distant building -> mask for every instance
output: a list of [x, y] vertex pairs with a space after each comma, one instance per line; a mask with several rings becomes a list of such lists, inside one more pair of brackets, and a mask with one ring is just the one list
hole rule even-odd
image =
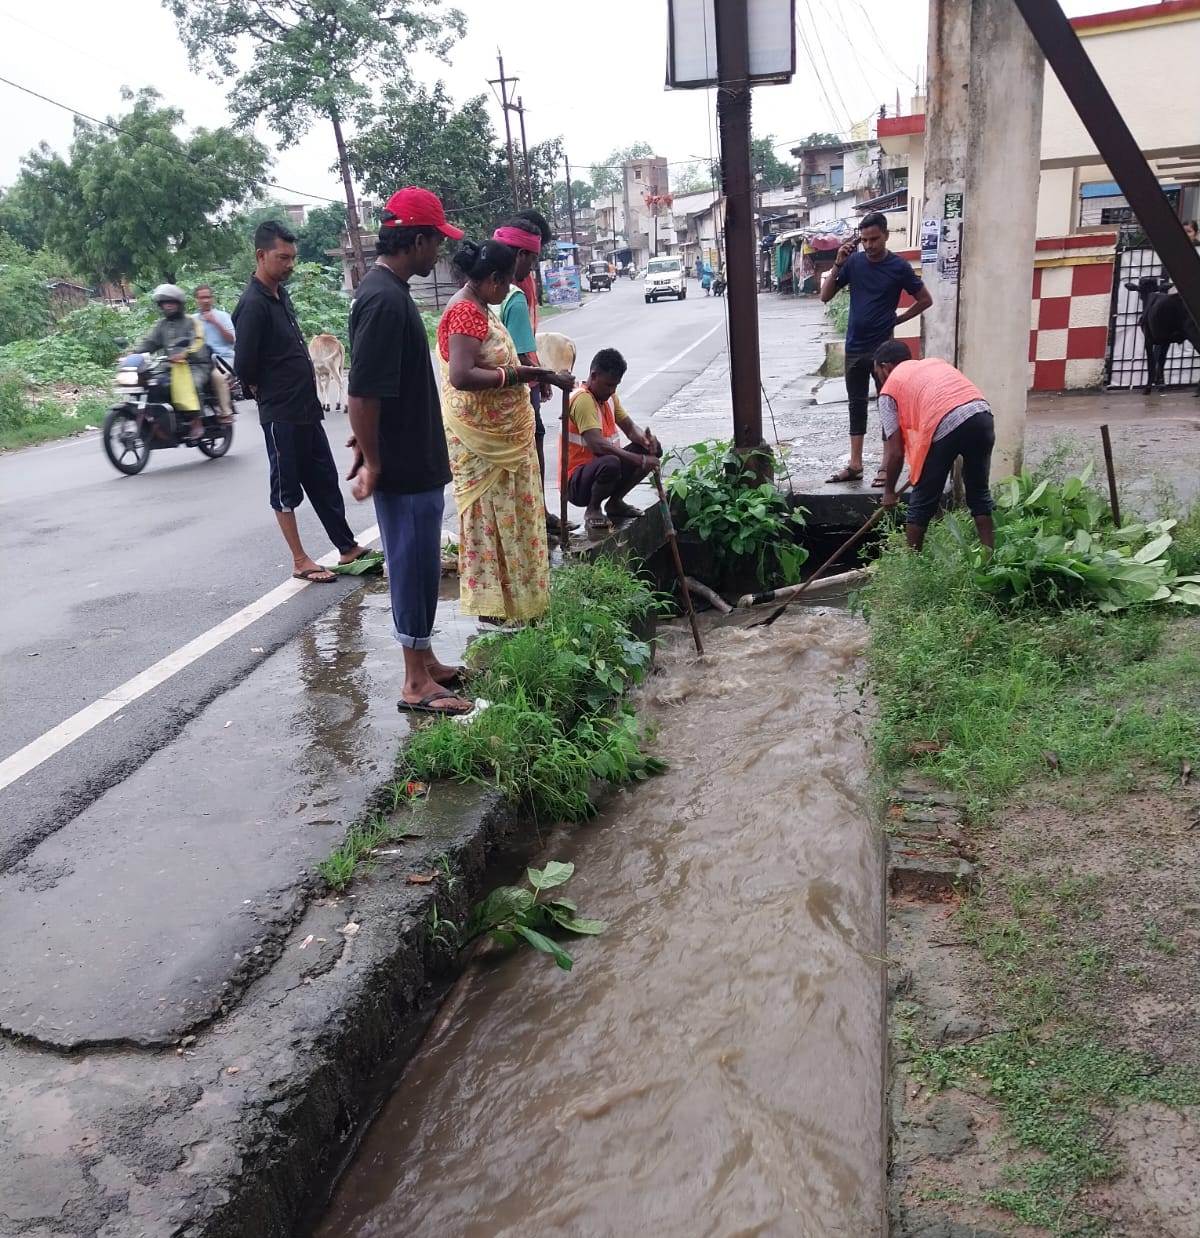
[[675, 247], [669, 205], [660, 200], [670, 195], [669, 170], [667, 160], [659, 155], [628, 161], [623, 167], [623, 203], [627, 242], [638, 268], [644, 267], [652, 255], [662, 252], [669, 252]]

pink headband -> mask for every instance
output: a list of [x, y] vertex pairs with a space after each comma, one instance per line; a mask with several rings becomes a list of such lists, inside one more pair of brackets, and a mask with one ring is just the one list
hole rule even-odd
[[503, 226], [496, 229], [493, 234], [493, 239], [515, 248], [535, 253], [540, 253], [542, 246], [541, 233], [533, 233], [511, 226]]

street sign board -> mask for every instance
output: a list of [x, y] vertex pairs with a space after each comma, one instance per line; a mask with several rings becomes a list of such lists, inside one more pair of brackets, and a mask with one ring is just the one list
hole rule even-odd
[[[666, 82], [667, 88], [694, 89], [716, 86], [718, 78], [715, 0], [668, 0], [668, 57]], [[753, 84], [783, 83], [791, 80], [796, 69], [795, 19], [795, 0], [746, 0], [749, 40], [750, 79]]]

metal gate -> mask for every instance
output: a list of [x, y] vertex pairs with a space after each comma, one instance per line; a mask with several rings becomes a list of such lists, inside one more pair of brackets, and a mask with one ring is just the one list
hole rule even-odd
[[[1143, 276], [1162, 276], [1166, 273], [1157, 254], [1148, 246], [1144, 233], [1135, 226], [1122, 232], [1117, 247], [1104, 382], [1111, 388], [1130, 388], [1143, 386], [1148, 378], [1144, 340], [1139, 321], [1142, 310], [1139, 294], [1125, 287], [1131, 281], [1135, 286]], [[1200, 384], [1200, 357], [1188, 342], [1169, 346], [1164, 370], [1164, 384], [1169, 387]]]

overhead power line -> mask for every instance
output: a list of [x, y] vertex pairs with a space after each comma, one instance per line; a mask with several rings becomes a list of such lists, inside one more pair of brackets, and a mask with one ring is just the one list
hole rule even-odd
[[[135, 133], [111, 121], [99, 119], [1, 75], [0, 82], [90, 123], [134, 139], [176, 157], [180, 155], [179, 151]], [[248, 181], [255, 186], [274, 189], [300, 197], [335, 204], [343, 204], [344, 200], [308, 192], [260, 178], [248, 177]]]

